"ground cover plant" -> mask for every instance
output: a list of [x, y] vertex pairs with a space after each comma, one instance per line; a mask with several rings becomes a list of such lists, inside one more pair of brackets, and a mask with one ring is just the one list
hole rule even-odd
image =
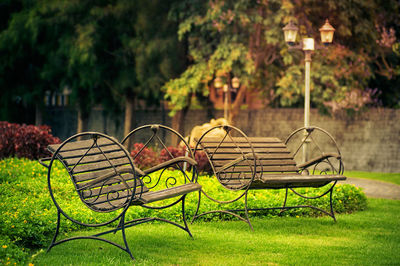
[[[23, 263], [27, 262], [30, 252], [48, 246], [56, 226], [56, 209], [49, 195], [47, 185], [47, 170], [37, 162], [26, 159], [9, 158], [0, 161], [0, 240], [0, 263]], [[88, 222], [100, 222], [106, 220], [111, 214], [105, 214], [97, 215], [82, 205], [64, 169], [58, 165], [54, 168], [55, 178], [52, 187], [56, 195], [58, 202], [64, 210], [76, 218]], [[361, 190], [349, 185], [338, 185], [334, 193], [334, 208], [339, 213], [346, 213], [366, 209], [366, 199]], [[271, 191], [253, 192], [249, 195], [249, 206], [255, 208], [259, 207], [280, 206], [283, 200], [283, 191], [269, 190]], [[230, 194], [225, 195], [225, 191], [214, 179], [207, 176], [201, 176], [200, 181], [220, 197], [229, 197]], [[127, 213], [127, 220], [139, 217], [150, 216], [153, 211], [143, 208], [132, 206]], [[284, 216], [301, 217], [321, 215], [308, 208], [284, 212]], [[157, 212], [156, 216], [177, 221], [181, 218], [173, 208]], [[195, 212], [197, 195], [193, 193], [187, 199], [187, 213], [189, 219]], [[79, 225], [63, 222], [63, 234], [69, 234], [73, 231], [82, 229]], [[200, 223], [211, 220], [233, 219], [229, 216], [224, 217], [213, 216], [202, 219]], [[316, 203], [317, 207], [328, 208], [328, 200], [325, 196], [321, 201]], [[210, 202], [202, 205], [203, 210], [214, 209], [220, 206]], [[302, 204], [302, 199], [295, 197], [289, 197], [288, 204]], [[272, 212], [256, 213], [255, 216], [276, 217], [276, 213]], [[242, 207], [240, 202], [238, 206], [231, 207]]]

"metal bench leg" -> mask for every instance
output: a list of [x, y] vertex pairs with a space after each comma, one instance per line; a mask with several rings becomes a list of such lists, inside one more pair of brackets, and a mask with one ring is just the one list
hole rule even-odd
[[183, 220], [185, 227], [185, 229], [184, 230], [188, 232], [189, 236], [193, 238], [192, 234], [191, 233], [186, 220], [185, 211], [185, 200], [186, 196], [185, 194], [182, 198], [182, 214]]
[[280, 210], [279, 216], [284, 212], [287, 210], [286, 207], [287, 198], [288, 194], [288, 188], [286, 188], [285, 195], [285, 197], [283, 205], [281, 211]]
[[197, 193], [199, 193], [198, 198], [197, 207], [194, 215], [192, 219], [191, 224], [193, 224], [194, 220], [198, 218], [198, 216], [197, 216], [199, 211], [201, 199], [201, 192], [202, 194], [201, 190]]
[[55, 247], [56, 239], [59, 233], [60, 223], [61, 214], [60, 210], [57, 210], [57, 225], [56, 230], [51, 243], [50, 244], [47, 250], [48, 253], [52, 248], [54, 245]]
[[121, 228], [122, 236], [124, 241], [125, 247], [126, 248], [122, 250], [124, 250], [129, 254], [132, 260], [134, 260], [133, 254], [131, 252], [126, 239], [125, 228], [125, 212], [121, 217], [120, 223], [118, 224], [121, 224]]
[[246, 191], [245, 196], [245, 211], [246, 221], [253, 232], [254, 230], [250, 221], [248, 213], [248, 203], [247, 205], [248, 201], [247, 199], [248, 193], [248, 191]]
[[330, 192], [330, 204], [331, 216], [334, 220], [336, 223], [336, 219], [333, 208], [333, 198], [332, 200], [333, 193], [333, 189], [336, 183], [335, 181], [335, 184], [331, 187]]

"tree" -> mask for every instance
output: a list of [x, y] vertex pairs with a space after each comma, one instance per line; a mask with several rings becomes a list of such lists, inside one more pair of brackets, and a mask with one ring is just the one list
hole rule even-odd
[[[335, 44], [327, 50], [318, 51], [323, 55], [313, 57], [312, 86], [312, 105], [331, 111], [338, 109], [357, 109], [375, 102], [375, 97], [386, 88], [370, 89], [371, 81], [378, 76], [384, 76], [396, 81], [398, 56], [393, 50], [397, 51], [398, 19], [399, 1], [364, 0], [348, 1], [344, 0], [336, 1], [277, 0], [251, 1], [229, 1], [218, 0], [202, 1], [188, 0], [179, 7], [185, 19], [180, 23], [179, 32], [180, 39], [187, 38], [189, 45], [190, 65], [180, 77], [165, 84], [166, 96], [173, 107], [172, 114], [190, 104], [189, 98], [201, 94], [208, 97], [213, 79], [217, 76], [225, 76], [228, 81], [230, 77], [239, 76], [243, 83], [232, 106], [231, 112], [234, 116], [241, 103], [243, 91], [252, 89], [262, 92], [265, 97], [269, 97], [268, 102], [280, 106], [302, 106], [303, 70], [303, 53], [289, 52], [287, 46], [283, 41], [282, 27], [292, 19], [301, 26], [300, 34], [318, 38], [318, 29], [326, 17], [336, 26]], [[389, 45], [384, 46], [380, 40], [385, 38], [392, 41]]]
[[[317, 39], [319, 34], [317, 30], [325, 18], [329, 18], [336, 28], [334, 44], [327, 50], [316, 51], [316, 55], [313, 58], [311, 77], [312, 83], [312, 105], [333, 112], [341, 110], [357, 111], [368, 105], [375, 104], [386, 88], [373, 82], [377, 79], [382, 80], [383, 75], [386, 80], [395, 79], [395, 64], [388, 63], [387, 56], [393, 61], [393, 56], [398, 58], [392, 50], [395, 40], [393, 23], [398, 25], [398, 15], [399, 4], [394, 1], [325, 1], [321, 3], [299, 0], [295, 0], [293, 7], [294, 19], [303, 27], [299, 29], [303, 35], [307, 34]], [[291, 53], [292, 59], [287, 61], [285, 74], [277, 81], [279, 98], [281, 106], [299, 106], [302, 102], [301, 90], [299, 85], [303, 82], [302, 75], [304, 63], [297, 57], [302, 54]], [[391, 32], [392, 37], [385, 35]]]
[[[87, 130], [87, 121], [92, 107], [98, 103], [110, 110], [117, 110], [121, 108], [121, 104], [125, 104], [126, 114], [125, 131], [130, 131], [134, 125], [131, 121], [134, 116], [134, 102], [136, 98], [143, 99], [150, 103], [158, 103], [162, 97], [160, 87], [167, 80], [181, 71], [180, 47], [175, 33], [177, 25], [167, 20], [168, 10], [173, 1], [130, 1], [126, 0], [110, 1], [76, 1], [52, 0], [54, 1], [22, 1], [14, 7], [11, 2], [7, 3], [10, 10], [16, 10], [0, 35], [0, 49], [5, 55], [0, 66], [3, 74], [10, 73], [1, 81], [2, 88], [19, 88], [12, 90], [4, 90], [5, 99], [20, 96], [38, 104], [42, 102], [45, 91], [58, 91], [67, 86], [72, 90], [72, 99], [79, 109], [78, 131]], [[27, 71], [31, 71], [26, 76], [32, 80], [19, 77]], [[29, 97], [30, 93], [36, 97]]]

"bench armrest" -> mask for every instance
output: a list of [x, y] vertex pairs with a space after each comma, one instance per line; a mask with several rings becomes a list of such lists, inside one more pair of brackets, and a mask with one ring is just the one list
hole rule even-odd
[[180, 156], [182, 157], [177, 157], [162, 163], [150, 168], [143, 171], [144, 174], [146, 175], [151, 173], [162, 169], [180, 162], [186, 162], [193, 166], [197, 166], [197, 162], [193, 159], [189, 157]]
[[339, 160], [341, 159], [341, 155], [336, 153], [322, 153], [322, 155], [312, 159], [304, 163], [297, 165], [300, 169], [304, 169], [312, 165], [314, 165], [326, 159], [331, 158], [335, 158]]
[[42, 158], [37, 161], [43, 166], [47, 168], [49, 168], [49, 165], [43, 162], [46, 161], [50, 161], [52, 157], [45, 157], [47, 158]]
[[[218, 168], [218, 169], [219, 170], [214, 173], [216, 174], [220, 173], [229, 168], [233, 166], [238, 163], [242, 162], [249, 159], [253, 159], [254, 158], [253, 154], [252, 154], [248, 153], [250, 154], [245, 154], [237, 158]], [[256, 157], [257, 159], [257, 154]]]

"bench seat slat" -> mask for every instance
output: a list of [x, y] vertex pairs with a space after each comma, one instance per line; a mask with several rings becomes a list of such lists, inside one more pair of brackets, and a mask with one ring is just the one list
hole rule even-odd
[[[111, 173], [115, 172], [113, 168], [109, 168], [107, 169], [100, 170], [98, 171], [94, 171], [78, 174], [74, 175], [75, 182], [77, 183], [85, 181], [89, 181], [97, 177], [105, 175]], [[120, 170], [125, 169], [127, 168], [123, 166], [119, 166], [117, 167], [116, 168], [117, 172]]]
[[[267, 172], [295, 172], [298, 170], [296, 166], [287, 166], [283, 165], [283, 166], [276, 165], [274, 166], [270, 166], [256, 167], [255, 171], [259, 172], [260, 171]], [[226, 173], [245, 172], [252, 172], [254, 167], [245, 166], [247, 165], [241, 166], [237, 166], [237, 165], [226, 169], [222, 171]], [[219, 173], [221, 169], [217, 168], [216, 167], [216, 172]]]
[[[262, 159], [292, 159], [292, 155], [288, 152], [287, 153], [283, 152], [275, 152], [277, 153], [272, 152], [269, 154], [260, 154], [260, 156], [257, 156], [257, 158]], [[212, 160], [231, 160], [236, 159], [239, 157], [237, 156], [242, 156], [241, 152], [236, 154], [214, 154], [211, 159]]]
[[[261, 163], [261, 165], [266, 166], [287, 166], [289, 165], [294, 166], [296, 165], [294, 161], [292, 160], [281, 160], [277, 159], [273, 160], [265, 159], [267, 160], [257, 160], [257, 164]], [[227, 161], [225, 160], [214, 160], [213, 163], [216, 168], [223, 166], [227, 164]], [[239, 162], [236, 164], [235, 165], [243, 166], [246, 165], [254, 166], [254, 160], [244, 160], [246, 161]]]
[[243, 149], [247, 148], [250, 149], [251, 147], [256, 148], [285, 148], [285, 146], [280, 143], [276, 143], [272, 145], [270, 144], [262, 144], [262, 143], [250, 146], [248, 143], [234, 143], [230, 142], [228, 143], [224, 142], [222, 143], [202, 143], [202, 148], [209, 149], [217, 149], [215, 148], [222, 149], [227, 149], [238, 148]]
[[[157, 191], [151, 191], [141, 194], [140, 198], [136, 199], [132, 201], [132, 205], [137, 205], [148, 204], [154, 202], [171, 198], [179, 196], [186, 194], [190, 192], [199, 191], [201, 188], [201, 184], [193, 183], [186, 184]], [[92, 203], [96, 208], [100, 208], [109, 207], [111, 201], [111, 204], [118, 205], [115, 203], [119, 202], [121, 204], [127, 201], [129, 196], [131, 196], [131, 193], [125, 190], [120, 192], [118, 196], [118, 199], [114, 200], [110, 200], [107, 196], [101, 196], [97, 198], [97, 200]], [[90, 202], [90, 200], [87, 201]]]
[[183, 185], [182, 185], [164, 189], [165, 190], [154, 191], [150, 191], [146, 193], [142, 194], [141, 198], [139, 199], [145, 203], [149, 203], [157, 201], [175, 197], [180, 196], [186, 194], [190, 192], [198, 191], [201, 189], [201, 185], [197, 183], [188, 183]]
[[[256, 142], [263, 143], [279, 143], [283, 142], [278, 138], [274, 137], [251, 137], [247, 138], [252, 142], [250, 143], [258, 143]], [[220, 143], [221, 141], [221, 137], [206, 137], [201, 140], [201, 143]], [[246, 138], [242, 137], [233, 137], [232, 140], [238, 143], [248, 143], [248, 141]], [[223, 142], [232, 142], [231, 138], [227, 137], [228, 138], [225, 138]], [[196, 142], [199, 140], [195, 139]]]
[[[123, 182], [116, 183], [112, 185], [102, 187], [88, 190], [84, 190], [82, 193], [83, 198], [87, 199], [90, 198], [96, 197], [100, 195], [104, 195], [108, 193], [113, 191], [117, 192], [124, 191], [128, 189], [127, 186], [125, 186], [128, 185], [129, 189], [133, 189], [135, 181], [130, 181], [124, 180], [126, 181], [126, 185]], [[136, 188], [135, 193], [139, 193], [140, 192], [144, 193], [150, 191], [147, 187], [142, 184], [136, 184]]]
[[232, 154], [245, 153], [252, 153], [254, 149], [255, 154], [256, 153], [266, 153], [275, 152], [273, 153], [280, 152], [286, 153], [290, 152], [286, 147], [282, 146], [267, 146], [265, 147], [253, 147], [253, 149], [250, 148], [252, 147], [239, 147], [241, 148], [233, 147], [229, 148], [225, 147], [221, 148], [209, 147], [205, 147], [208, 153], [213, 154], [213, 153], [224, 154], [229, 154], [234, 153]]

